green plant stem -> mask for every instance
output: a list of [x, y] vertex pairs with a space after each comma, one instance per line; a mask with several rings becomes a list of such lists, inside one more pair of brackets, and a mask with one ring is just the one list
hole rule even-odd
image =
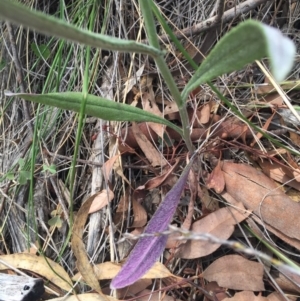
[[[194, 152], [194, 147], [190, 137], [189, 120], [186, 108], [186, 103], [182, 99], [178, 88], [168, 67], [163, 57], [157, 56], [153, 59], [155, 59], [156, 64], [166, 83], [170, 91], [172, 96], [178, 107], [182, 123], [183, 137], [187, 146], [188, 150], [192, 153]], [[155, 27], [154, 19], [152, 13], [151, 6], [149, 1], [141, 0], [139, 1], [143, 17], [144, 17], [145, 27], [147, 34], [150, 46], [151, 46], [157, 49], [160, 49], [159, 43]]]
[[270, 250], [279, 258], [284, 262], [291, 267], [292, 267], [298, 271], [300, 271], [300, 268], [298, 264], [291, 260], [275, 248], [267, 241], [265, 240], [257, 234], [251, 228], [246, 225], [244, 225], [247, 230], [253, 235], [261, 242]]

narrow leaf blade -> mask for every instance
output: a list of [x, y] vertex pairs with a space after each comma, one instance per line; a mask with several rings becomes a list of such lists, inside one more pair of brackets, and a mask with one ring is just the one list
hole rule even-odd
[[[106, 120], [121, 121], [152, 122], [154, 122], [166, 125], [173, 129], [182, 135], [182, 130], [178, 127], [165, 119], [143, 110], [126, 104], [119, 103], [89, 94], [88, 93], [85, 112], [86, 114]], [[57, 107], [62, 109], [80, 112], [80, 108], [82, 100], [82, 93], [78, 92], [51, 93], [49, 94], [34, 94], [16, 93], [6, 92], [6, 96], [17, 96], [33, 102]]]
[[129, 257], [119, 273], [111, 282], [111, 288], [115, 289], [124, 287], [132, 284], [142, 277], [152, 266], [162, 253], [166, 244], [167, 236], [159, 236], [155, 234], [166, 230], [172, 218], [180, 199], [181, 194], [184, 188], [193, 160], [188, 164], [185, 168], [181, 176], [173, 188], [169, 191], [150, 221], [149, 222], [144, 232], [146, 234], [153, 234], [153, 236], [141, 237], [130, 254]]

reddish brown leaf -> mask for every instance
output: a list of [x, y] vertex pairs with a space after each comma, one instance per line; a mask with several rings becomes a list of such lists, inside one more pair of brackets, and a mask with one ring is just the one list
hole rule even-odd
[[133, 284], [127, 287], [123, 288], [117, 290], [117, 298], [123, 300], [121, 299], [125, 299], [126, 296], [131, 297], [139, 293], [145, 289], [152, 284], [152, 280], [150, 279], [141, 279], [139, 280]]
[[[286, 301], [286, 298], [280, 294], [276, 292], [274, 292], [272, 293], [267, 296], [267, 300], [270, 301]], [[287, 299], [291, 301], [295, 300], [294, 301], [298, 300], [296, 296], [294, 296], [294, 299], [290, 297]]]
[[276, 181], [294, 188], [300, 191], [300, 183], [293, 179], [288, 175], [286, 173], [283, 167], [279, 164], [273, 161], [272, 165], [269, 161], [265, 160], [262, 160], [264, 161], [259, 160], [258, 162], [264, 173], [268, 176]]
[[262, 295], [260, 294], [256, 296], [252, 291], [243, 291], [235, 294], [234, 297], [230, 298], [223, 299], [223, 301], [268, 301], [268, 299], [264, 297], [260, 296]]
[[147, 215], [146, 211], [142, 205], [134, 199], [132, 201], [133, 212], [134, 216], [134, 220], [132, 226], [133, 227], [142, 227], [146, 225], [147, 221]]
[[[153, 92], [151, 93], [144, 92], [141, 98], [143, 107], [144, 110], [148, 112], [152, 113], [158, 116], [163, 117], [163, 115], [157, 105], [155, 101], [155, 99], [154, 94], [152, 89], [149, 89]], [[149, 127], [159, 136], [163, 138], [165, 130], [165, 126], [161, 124], [156, 123], [148, 122]]]
[[[256, 223], [260, 224], [266, 229], [276, 235], [276, 236], [292, 246], [299, 250], [300, 250], [300, 242], [298, 239], [292, 238], [286, 235], [280, 231], [269, 225], [266, 225], [268, 224], [262, 222], [260, 218], [254, 215], [252, 217], [247, 219], [247, 222], [251, 224], [254, 229], [255, 222], [251, 223], [251, 220], [255, 220], [256, 222]], [[262, 237], [264, 237], [263, 235]]]
[[[274, 273], [273, 271], [272, 276], [275, 281], [279, 286], [282, 290], [291, 292], [299, 295], [300, 291], [300, 288], [290, 280], [283, 275], [284, 274], [278, 273]], [[298, 280], [298, 284], [299, 286], [299, 282]]]
[[224, 190], [225, 186], [225, 181], [223, 173], [221, 169], [221, 162], [219, 161], [217, 165], [209, 176], [206, 183], [207, 188], [212, 189], [212, 188], [218, 193], [220, 193]]
[[93, 201], [89, 210], [89, 214], [90, 214], [102, 209], [104, 207], [109, 204], [109, 203], [114, 197], [114, 193], [109, 189], [108, 191], [105, 189], [98, 193], [97, 193]]
[[264, 269], [262, 264], [252, 261], [246, 259], [239, 255], [228, 255], [220, 258], [216, 260], [203, 272], [203, 276], [206, 280], [211, 281], [215, 281], [222, 287], [238, 290], [265, 291], [263, 280]]
[[[245, 209], [241, 203], [239, 205], [239, 210], [229, 207], [220, 209], [212, 213], [198, 221], [193, 224], [191, 230], [196, 233], [208, 233], [213, 235], [221, 239], [228, 239], [232, 234], [234, 230], [234, 225], [240, 222], [246, 218], [250, 213], [245, 213]], [[178, 257], [189, 259], [205, 256], [210, 254], [220, 247], [220, 244], [211, 243], [207, 241], [195, 240], [189, 240], [186, 244], [181, 247], [176, 255]]]
[[109, 180], [109, 176], [117, 159], [118, 159], [120, 155], [119, 154], [114, 156], [113, 157], [106, 161], [102, 167], [103, 174], [106, 181], [108, 182]]
[[[120, 152], [124, 151], [128, 151], [128, 147], [134, 149], [138, 148], [139, 146], [134, 135], [133, 130], [131, 125], [130, 127], [122, 129], [121, 134], [119, 146]], [[146, 136], [149, 141], [153, 141], [151, 140], [157, 141], [158, 137], [156, 133], [148, 126], [146, 122], [143, 122], [138, 124], [139, 130]], [[124, 148], [124, 144], [128, 145], [129, 146]]]
[[136, 189], [139, 190], [143, 189], [150, 190], [156, 188], [162, 184], [169, 176], [174, 170], [177, 165], [178, 165], [179, 161], [178, 159], [177, 159], [175, 164], [171, 167], [166, 167], [168, 168], [166, 172], [165, 172], [161, 175], [151, 179], [146, 182], [143, 186], [140, 186]]
[[244, 204], [247, 209], [251, 210], [267, 224], [270, 225], [290, 237], [300, 239], [300, 221], [299, 216], [300, 204], [294, 202], [279, 189], [275, 183], [260, 171], [248, 165], [223, 162], [222, 169], [224, 171], [224, 175], [226, 186], [226, 191], [233, 197]]
[[161, 166], [166, 164], [165, 160], [161, 153], [159, 152], [147, 138], [140, 130], [138, 125], [136, 123], [132, 123], [132, 128], [134, 136], [138, 144], [145, 155], [147, 159], [148, 159], [152, 166]]

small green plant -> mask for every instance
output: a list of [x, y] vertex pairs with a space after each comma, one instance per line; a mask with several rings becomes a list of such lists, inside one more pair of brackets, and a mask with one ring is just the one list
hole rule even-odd
[[[291, 40], [285, 37], [276, 29], [255, 21], [246, 21], [234, 28], [220, 40], [202, 64], [197, 69], [181, 93], [178, 88], [164, 59], [165, 52], [161, 50], [157, 36], [153, 12], [179, 49], [184, 53], [183, 48], [168, 29], [152, 0], [146, 1], [140, 0], [140, 5], [150, 46], [131, 41], [126, 41], [112, 37], [93, 33], [87, 30], [80, 29], [63, 21], [39, 12], [33, 11], [15, 2], [8, 0], [0, 0], [0, 18], [22, 25], [48, 35], [99, 48], [124, 52], [133, 52], [147, 54], [153, 57], [178, 107], [182, 124], [181, 128], [164, 119], [129, 105], [116, 103], [87, 93], [87, 84], [81, 93], [71, 92], [43, 94], [30, 94], [6, 92], [6, 96], [18, 96], [30, 101], [75, 111], [80, 113], [80, 122], [82, 122], [84, 114], [95, 116], [106, 120], [143, 122], [143, 121], [160, 123], [170, 127], [179, 133], [184, 140], [191, 156], [194, 152], [194, 147], [190, 138], [189, 130], [190, 126], [186, 106], [186, 101], [192, 91], [203, 83], [209, 83], [213, 79], [225, 73], [240, 69], [247, 64], [265, 57], [269, 57], [272, 71], [276, 81], [284, 80], [292, 66], [295, 54], [295, 47]], [[154, 235], [141, 238], [133, 250], [126, 263], [111, 284], [111, 288], [120, 288], [132, 284], [147, 272], [163, 251], [167, 237]], [[180, 196], [185, 184], [193, 159], [186, 167], [177, 183], [168, 193], [146, 228], [145, 234], [153, 234], [166, 230], [176, 209]], [[191, 59], [187, 57], [193, 67], [196, 67]]]

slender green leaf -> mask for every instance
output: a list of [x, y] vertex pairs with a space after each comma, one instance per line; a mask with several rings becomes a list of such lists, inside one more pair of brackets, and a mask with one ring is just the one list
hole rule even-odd
[[22, 25], [38, 32], [79, 43], [108, 50], [114, 50], [124, 52], [135, 52], [148, 54], [154, 57], [163, 55], [162, 51], [153, 47], [133, 41], [128, 41], [100, 34], [96, 34], [87, 30], [81, 29], [65, 21], [34, 10], [31, 10], [24, 5], [12, 0], [0, 0], [0, 18], [16, 24]]
[[276, 80], [280, 81], [284, 79], [292, 66], [296, 51], [294, 43], [288, 38], [282, 35], [279, 30], [253, 20], [249, 20], [242, 23], [233, 29], [221, 39], [210, 53], [204, 62], [200, 66], [183, 91], [182, 96], [183, 100], [186, 100], [190, 92], [194, 90], [198, 86], [211, 80], [225, 73], [239, 70], [247, 64], [265, 57], [270, 57], [272, 70]]
[[[148, 112], [138, 108], [125, 104], [113, 102], [113, 101], [89, 94], [87, 95], [85, 113], [92, 116], [112, 121], [124, 121], [147, 122], [153, 122], [163, 124], [168, 126], [176, 131], [182, 136], [182, 130], [177, 126], [167, 120]], [[23, 98], [26, 100], [57, 107], [62, 109], [75, 111], [76, 112], [80, 112], [80, 108], [82, 100], [82, 93], [78, 92], [51, 93], [49, 94], [34, 94], [12, 93], [7, 91], [4, 93], [8, 96], [15, 96]]]

